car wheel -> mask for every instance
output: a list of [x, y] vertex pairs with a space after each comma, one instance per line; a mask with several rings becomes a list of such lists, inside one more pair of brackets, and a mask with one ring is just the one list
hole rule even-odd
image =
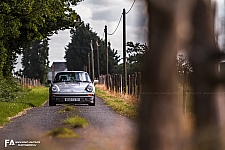
[[95, 106], [95, 103], [90, 103], [87, 105], [91, 106]]
[[54, 102], [50, 99], [49, 100], [49, 106], [56, 106], [56, 103]]

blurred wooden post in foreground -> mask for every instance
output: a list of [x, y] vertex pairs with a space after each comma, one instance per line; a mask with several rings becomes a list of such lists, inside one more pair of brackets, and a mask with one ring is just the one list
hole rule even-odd
[[143, 92], [141, 98], [141, 102], [139, 108], [139, 138], [137, 144], [139, 150], [180, 150], [180, 112], [178, 104], [177, 85], [177, 77], [176, 62], [177, 48], [176, 25], [176, 14], [177, 5], [179, 0], [168, 1], [162, 0], [146, 0], [148, 5], [149, 23], [149, 50], [145, 56], [144, 64], [141, 79], [142, 77], [142, 84]]
[[[191, 40], [191, 45], [190, 58], [193, 68], [193, 76], [192, 80], [194, 91], [200, 94], [194, 94], [194, 101], [195, 125], [195, 139], [193, 144], [195, 149], [214, 150], [219, 150], [223, 149], [221, 146], [220, 136], [221, 132], [220, 119], [220, 109], [218, 105], [218, 96], [222, 96], [222, 93], [219, 93], [218, 88], [220, 80], [218, 74], [218, 66], [220, 62], [221, 53], [217, 50], [215, 42], [214, 23], [214, 11], [210, 0], [198, 0], [193, 8], [193, 12], [191, 18], [192, 24], [194, 29], [193, 36]], [[225, 114], [221, 114], [224, 116]]]
[[[142, 76], [142, 83], [143, 91], [139, 108], [139, 136], [137, 142], [137, 150], [178, 150], [183, 149], [206, 150], [220, 150], [224, 149], [221, 140], [223, 126], [225, 121], [224, 104], [224, 93], [218, 90], [221, 84], [224, 84], [224, 79], [220, 77], [218, 70], [218, 66], [220, 62], [221, 53], [217, 50], [215, 42], [214, 25], [214, 13], [211, 0], [195, 0], [191, 1], [179, 0], [168, 1], [162, 0], [146, 0], [148, 6], [149, 22], [149, 50], [146, 54], [143, 67]], [[192, 80], [194, 93], [194, 135], [188, 138], [192, 139], [192, 146], [189, 140], [181, 139], [180, 131], [181, 127], [179, 119], [181, 117], [177, 97], [177, 81], [175, 60], [177, 52], [177, 37], [180, 40], [176, 35], [176, 29], [184, 31], [184, 33], [178, 32], [182, 34], [189, 34], [189, 37], [181, 40], [184, 48], [190, 49], [189, 54], [190, 61], [193, 67], [193, 75]], [[183, 5], [183, 10], [177, 13], [178, 2], [192, 3], [191, 6]], [[178, 22], [175, 14], [179, 14], [184, 18], [182, 23]]]

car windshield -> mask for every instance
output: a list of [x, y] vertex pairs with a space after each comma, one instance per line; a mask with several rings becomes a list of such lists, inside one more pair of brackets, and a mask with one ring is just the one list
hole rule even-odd
[[88, 74], [89, 73], [83, 72], [60, 72], [59, 74], [58, 72], [54, 79], [54, 83], [59, 82], [91, 82], [90, 78]]

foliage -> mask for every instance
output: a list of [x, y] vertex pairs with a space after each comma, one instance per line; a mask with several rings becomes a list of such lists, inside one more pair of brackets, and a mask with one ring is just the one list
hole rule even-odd
[[[88, 66], [88, 53], [89, 53], [91, 58], [91, 49], [90, 45], [91, 39], [93, 42], [94, 55], [95, 65], [95, 76], [97, 76], [97, 53], [96, 48], [97, 50], [96, 44], [97, 46], [96, 41], [98, 41], [99, 57], [100, 62], [101, 74], [106, 74], [106, 65], [105, 45], [104, 47], [105, 43], [98, 35], [97, 37], [97, 33], [93, 32], [89, 24], [82, 24], [76, 29], [72, 29], [71, 32], [71, 43], [69, 43], [65, 49], [66, 50], [65, 57], [64, 57], [67, 63], [67, 66], [68, 70], [84, 70], [84, 66]], [[109, 73], [113, 73], [113, 67], [117, 65], [119, 61], [119, 57], [117, 51], [111, 48], [111, 44], [109, 42], [108, 45]]]
[[[112, 43], [108, 42], [108, 62], [109, 74], [114, 74], [116, 73], [115, 70], [118, 65], [118, 63], [120, 60], [120, 56], [118, 54], [117, 50], [111, 48], [111, 44]], [[102, 61], [102, 65], [99, 65], [103, 67], [103, 73], [104, 74], [106, 74], [106, 70], [104, 68], [107, 68], [105, 67], [104, 67], [106, 63], [105, 62], [106, 58], [103, 58], [104, 61]], [[106, 56], [105, 55], [105, 51], [103, 48], [102, 53], [102, 57]]]
[[0, 74], [6, 76], [4, 77], [11, 76], [12, 68], [16, 58], [16, 54], [20, 54], [22, 52], [23, 48], [30, 44], [31, 41], [42, 39], [55, 33], [57, 33], [57, 30], [62, 30], [77, 26], [76, 25], [76, 19], [79, 18], [75, 11], [69, 6], [74, 5], [83, 0], [31, 0], [19, 0], [21, 1], [13, 0], [7, 1], [3, 0], [0, 3], [0, 49]]
[[[9, 86], [13, 86], [18, 85], [15, 81], [11, 81], [11, 84], [9, 81], [11, 80], [7, 80], [7, 85], [8, 85], [7, 91], [9, 94], [13, 94], [17, 97], [14, 97], [14, 99], [9, 97], [9, 95], [3, 95], [6, 97], [1, 97], [0, 106], [0, 125], [4, 125], [5, 123], [9, 122], [9, 117], [13, 117], [17, 115], [19, 113], [23, 111], [28, 108], [33, 107], [37, 107], [42, 105], [48, 98], [48, 88], [44, 87], [41, 87], [33, 88], [30, 90], [22, 90], [22, 89], [18, 87], [10, 88]], [[17, 93], [15, 89], [19, 89], [18, 90]]]
[[38, 40], [31, 43], [30, 46], [23, 50], [22, 64], [24, 69], [23, 71], [23, 75], [29, 78], [40, 79], [40, 81], [43, 85], [45, 83], [47, 79], [48, 67], [49, 63], [48, 58], [48, 50], [49, 52], [48, 44], [48, 40], [46, 39], [42, 39], [44, 40]]
[[76, 115], [77, 116], [68, 118], [62, 122], [65, 124], [73, 127], [76, 128], [82, 127], [82, 128], [87, 126], [88, 124], [87, 120], [84, 118], [82, 118]]
[[[142, 65], [144, 62], [144, 55], [148, 50], [148, 46], [146, 44], [142, 44], [138, 43], [134, 44], [133, 42], [127, 42], [127, 51], [126, 49], [127, 55], [128, 55], [126, 65], [128, 75], [129, 74], [133, 74], [135, 72], [141, 72]], [[120, 64], [114, 67], [114, 73], [117, 74], [123, 74], [123, 63]]]
[[143, 56], [146, 52], [148, 50], [148, 46], [146, 44], [142, 44], [138, 43], [134, 44], [133, 42], [127, 42], [127, 47], [128, 45], [127, 52], [128, 56], [129, 54], [128, 61], [129, 63], [133, 63], [138, 62], [136, 63], [141, 64], [143, 60]]
[[76, 110], [75, 109], [74, 107], [69, 105], [65, 105], [65, 107], [64, 108], [60, 110], [60, 113], [68, 112], [72, 112]]
[[22, 89], [20, 85], [16, 79], [12, 78], [6, 78], [8, 79], [1, 77], [0, 78], [0, 102], [8, 102], [13, 101], [17, 99], [21, 96], [20, 94], [22, 91]]
[[76, 134], [70, 129], [63, 127], [58, 127], [60, 128], [56, 128], [51, 131], [50, 131], [46, 134], [49, 136], [51, 136], [59, 138], [76, 138], [80, 137]]
[[191, 64], [187, 58], [187, 56], [186, 58], [183, 54], [179, 54], [177, 58], [177, 67], [178, 73], [185, 74], [187, 74], [193, 72], [193, 69]]
[[99, 85], [97, 85], [96, 88], [96, 95], [104, 100], [108, 106], [110, 106], [117, 112], [121, 114], [129, 117], [133, 119], [135, 119], [137, 115], [137, 97], [134, 97], [126, 95], [120, 94], [122, 95], [116, 95], [110, 92], [105, 90]]

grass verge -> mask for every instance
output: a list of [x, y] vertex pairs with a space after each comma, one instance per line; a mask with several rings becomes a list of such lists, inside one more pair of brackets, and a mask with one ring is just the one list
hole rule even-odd
[[80, 136], [76, 134], [72, 131], [72, 130], [65, 127], [58, 127], [60, 128], [56, 128], [51, 131], [50, 130], [47, 134], [47, 136], [50, 136], [60, 138], [77, 138]]
[[69, 105], [65, 105], [65, 107], [64, 108], [60, 110], [60, 113], [70, 112], [74, 112], [75, 110], [75, 108], [74, 107]]
[[121, 114], [129, 117], [130, 118], [135, 119], [137, 114], [137, 107], [138, 99], [134, 96], [119, 94], [113, 93], [108, 91], [104, 86], [100, 85], [96, 85], [96, 95], [104, 100], [107, 105], [113, 108], [113, 110]]
[[[46, 134], [48, 136], [60, 138], [79, 138], [79, 135], [73, 132], [73, 130], [66, 127], [58, 127], [60, 128], [56, 128], [50, 131]], [[88, 125], [88, 121], [87, 123], [86, 119], [80, 117], [76, 115], [73, 117], [68, 118], [63, 121], [63, 124], [70, 127], [75, 128], [81, 127], [82, 128], [86, 127]], [[71, 110], [70, 108], [69, 110]]]
[[68, 125], [74, 128], [82, 127], [80, 128], [82, 128], [87, 126], [88, 124], [87, 120], [84, 118], [82, 118], [76, 115], [76, 116], [68, 118], [62, 122], [66, 125]]
[[29, 90], [21, 91], [23, 92], [18, 93], [18, 98], [14, 99], [10, 101], [0, 101], [0, 126], [1, 126], [10, 121], [10, 119], [8, 119], [17, 115], [21, 112], [28, 108], [33, 107], [37, 107], [43, 105], [43, 104], [48, 98], [48, 88], [46, 87], [36, 87]]

